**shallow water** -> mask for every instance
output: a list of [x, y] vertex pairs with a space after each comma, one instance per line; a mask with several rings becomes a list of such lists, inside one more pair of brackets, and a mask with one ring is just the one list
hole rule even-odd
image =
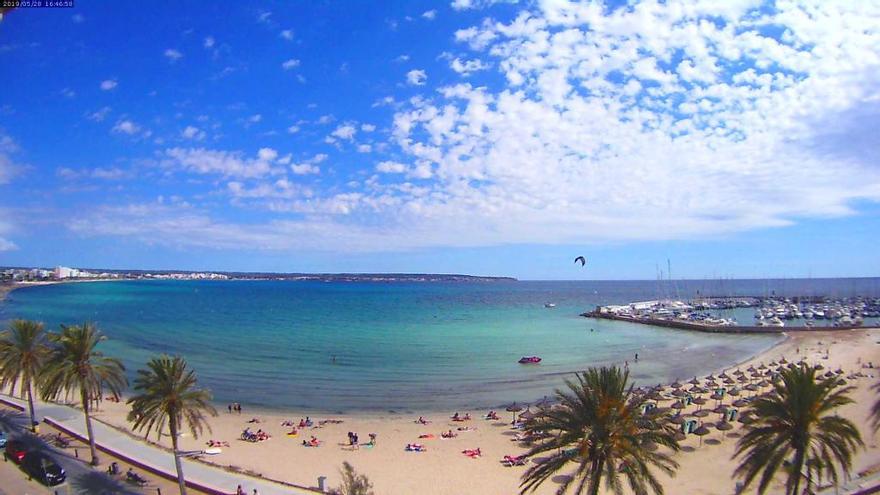
[[[736, 362], [772, 345], [780, 337], [757, 335], [711, 335], [584, 318], [577, 315], [598, 305], [658, 298], [656, 282], [359, 283], [334, 283], [279, 281], [124, 281], [120, 282], [65, 284], [26, 288], [12, 292], [0, 306], [0, 320], [26, 318], [44, 321], [50, 330], [62, 323], [95, 322], [109, 338], [103, 350], [122, 359], [131, 374], [151, 356], [161, 352], [184, 355], [219, 403], [238, 402], [271, 409], [292, 408], [347, 412], [386, 411], [432, 411], [496, 406], [511, 401], [533, 401], [551, 393], [571, 373], [592, 365], [628, 362], [635, 381], [645, 384], [690, 377]], [[754, 281], [751, 286], [724, 287], [723, 293], [763, 294], [768, 281]], [[682, 282], [675, 288], [684, 298], [713, 282]], [[523, 355], [537, 355], [543, 358], [541, 365], [521, 365], [516, 362]], [[860, 290], [848, 282], [837, 282], [836, 291]], [[558, 306], [549, 310], [542, 305], [550, 300]]]

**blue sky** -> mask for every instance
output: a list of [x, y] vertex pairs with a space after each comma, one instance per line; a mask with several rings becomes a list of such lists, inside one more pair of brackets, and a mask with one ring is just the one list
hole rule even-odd
[[[155, 2], [78, 2], [74, 9], [20, 9], [5, 16], [0, 30], [0, 265], [266, 271], [451, 272], [556, 279], [653, 278], [669, 257], [676, 277], [763, 277], [878, 276], [880, 265], [875, 246], [880, 238], [880, 167], [876, 131], [880, 110], [880, 8], [870, 2], [764, 2], [749, 0], [610, 3], [551, 1], [456, 0], [440, 2]], [[571, 260], [582, 253], [591, 261], [586, 269], [575, 269]]]

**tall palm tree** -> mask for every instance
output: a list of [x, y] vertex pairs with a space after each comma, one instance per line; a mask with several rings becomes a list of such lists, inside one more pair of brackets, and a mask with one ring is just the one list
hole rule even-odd
[[42, 323], [19, 319], [11, 322], [8, 329], [0, 333], [0, 389], [10, 388], [10, 393], [14, 395], [16, 383], [21, 382], [21, 394], [26, 394], [28, 402], [31, 430], [35, 431], [36, 425], [33, 401], [34, 393], [34, 383], [45, 365], [51, 353]]
[[774, 389], [770, 395], [754, 400], [749, 407], [756, 416], [755, 422], [749, 425], [745, 434], [738, 442], [734, 457], [743, 457], [734, 474], [744, 478], [746, 488], [760, 475], [758, 493], [763, 494], [780, 468], [786, 465], [786, 495], [798, 495], [805, 467], [809, 481], [815, 473], [820, 477], [827, 474], [834, 483], [838, 482], [838, 465], [846, 478], [851, 467], [853, 451], [863, 443], [858, 430], [852, 422], [835, 414], [836, 408], [854, 402], [848, 395], [854, 388], [850, 386], [844, 387], [837, 376], [826, 379], [817, 376], [815, 368], [803, 365], [780, 372], [780, 381], [774, 382]]
[[122, 363], [117, 359], [105, 356], [97, 348], [98, 344], [107, 338], [97, 330], [94, 324], [86, 323], [82, 325], [67, 326], [61, 325], [61, 334], [49, 334], [55, 346], [54, 356], [45, 369], [40, 381], [42, 397], [46, 400], [56, 400], [63, 396], [67, 398], [78, 391], [83, 409], [90, 448], [92, 466], [99, 463], [92, 427], [90, 412], [92, 404], [97, 402], [103, 394], [105, 387], [118, 396], [127, 383]]
[[657, 450], [655, 446], [664, 446], [674, 452], [680, 449], [671, 429], [641, 414], [642, 398], [634, 394], [632, 385], [628, 383], [628, 372], [615, 367], [589, 368], [576, 376], [574, 380], [566, 380], [567, 390], [556, 390], [559, 405], [539, 413], [525, 427], [526, 432], [533, 434], [549, 434], [550, 436], [533, 447], [526, 455], [550, 454], [546, 460], [529, 468], [524, 474], [521, 484], [521, 492], [534, 491], [551, 476], [567, 467], [572, 462], [575, 466], [573, 472], [560, 487], [558, 493], [565, 493], [571, 485], [575, 486], [575, 494], [597, 495], [603, 475], [606, 486], [616, 494], [622, 493], [620, 474], [624, 475], [633, 492], [646, 494], [650, 491], [662, 495], [664, 490], [649, 468], [655, 466], [665, 473], [673, 474], [678, 465], [668, 454]]
[[209, 391], [197, 388], [197, 377], [192, 369], [188, 370], [186, 361], [179, 356], [171, 357], [163, 355], [152, 359], [147, 364], [147, 369], [138, 370], [138, 375], [134, 383], [134, 390], [139, 393], [130, 398], [127, 402], [131, 407], [128, 418], [137, 430], [145, 430], [145, 437], [153, 430], [160, 436], [167, 422], [170, 433], [181, 495], [186, 495], [185, 481], [178, 446], [178, 436], [184, 421], [195, 439], [205, 429], [211, 430], [204, 415], [216, 416], [217, 412], [210, 403], [211, 395]]

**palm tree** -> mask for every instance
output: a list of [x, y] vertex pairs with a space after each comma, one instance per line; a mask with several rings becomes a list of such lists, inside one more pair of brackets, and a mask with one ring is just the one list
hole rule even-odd
[[186, 361], [180, 357], [171, 357], [163, 355], [152, 359], [147, 364], [147, 369], [138, 370], [138, 375], [134, 383], [134, 390], [140, 392], [126, 402], [132, 406], [128, 418], [137, 430], [146, 430], [145, 437], [154, 430], [159, 438], [167, 422], [170, 432], [180, 491], [181, 495], [186, 495], [186, 486], [178, 446], [178, 435], [184, 421], [195, 439], [206, 427], [210, 432], [210, 426], [206, 423], [205, 413], [216, 416], [217, 412], [210, 403], [211, 395], [207, 390], [196, 388], [197, 379], [193, 370], [188, 370]]
[[33, 401], [34, 391], [34, 382], [44, 367], [51, 353], [42, 323], [24, 320], [15, 320], [10, 323], [8, 331], [0, 332], [0, 389], [10, 388], [10, 393], [14, 395], [16, 385], [20, 380], [22, 394], [26, 393], [28, 402], [31, 429], [36, 432], [36, 424]]
[[343, 467], [340, 472], [342, 477], [342, 484], [332, 493], [336, 495], [375, 495], [372, 490], [373, 486], [366, 475], [356, 473], [352, 465], [346, 461], [343, 463]]
[[85, 417], [86, 428], [89, 441], [92, 465], [98, 465], [98, 460], [90, 414], [92, 404], [101, 398], [105, 387], [118, 396], [127, 383], [122, 363], [117, 359], [105, 356], [96, 349], [99, 343], [107, 338], [97, 330], [94, 324], [86, 323], [79, 326], [61, 326], [61, 334], [49, 334], [55, 346], [54, 356], [45, 369], [40, 381], [43, 400], [56, 400], [63, 396], [67, 399], [78, 390]]
[[756, 414], [756, 421], [749, 425], [745, 434], [738, 442], [734, 456], [743, 458], [734, 475], [744, 478], [746, 488], [760, 475], [758, 493], [763, 494], [782, 465], [786, 465], [786, 495], [798, 495], [804, 468], [807, 469], [808, 484], [813, 475], [828, 475], [834, 483], [838, 483], [838, 464], [847, 478], [854, 450], [863, 444], [858, 430], [852, 422], [833, 413], [837, 408], [853, 402], [848, 395], [854, 387], [843, 387], [838, 377], [823, 379], [817, 376], [815, 367], [801, 366], [781, 371], [779, 381], [773, 383], [774, 389], [770, 395], [754, 400], [749, 408]]
[[557, 390], [556, 395], [559, 405], [538, 413], [525, 427], [527, 433], [540, 436], [550, 434], [548, 438], [535, 445], [526, 455], [551, 454], [542, 463], [533, 465], [524, 473], [520, 492], [534, 491], [545, 481], [571, 463], [575, 464], [574, 471], [560, 487], [558, 493], [565, 493], [571, 485], [575, 485], [575, 494], [597, 495], [603, 475], [607, 486], [616, 494], [622, 493], [620, 474], [624, 475], [633, 492], [646, 494], [649, 490], [662, 495], [664, 490], [649, 468], [655, 466], [667, 474], [673, 474], [678, 465], [668, 454], [657, 450], [655, 446], [665, 446], [674, 452], [680, 449], [671, 429], [641, 414], [642, 398], [634, 394], [632, 386], [628, 382], [628, 372], [615, 367], [603, 367], [576, 374], [575, 380], [566, 380], [567, 390]]

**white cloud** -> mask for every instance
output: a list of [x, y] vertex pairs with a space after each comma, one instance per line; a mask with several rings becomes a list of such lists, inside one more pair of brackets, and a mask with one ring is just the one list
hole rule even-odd
[[190, 125], [185, 127], [185, 129], [181, 132], [181, 136], [185, 139], [201, 140], [206, 137], [206, 133], [198, 128]]
[[261, 160], [270, 162], [275, 160], [278, 156], [278, 152], [271, 148], [260, 148], [258, 151], [258, 159]]
[[428, 20], [434, 20], [436, 17], [437, 13], [438, 12], [434, 9], [426, 11], [422, 14], [422, 17]]
[[203, 47], [207, 49], [208, 49], [212, 48], [215, 44], [215, 38], [212, 36], [208, 36], [204, 38], [203, 43]]
[[284, 70], [290, 70], [300, 66], [300, 60], [296, 59], [289, 59], [284, 62], [281, 65]]
[[376, 171], [383, 173], [392, 173], [390, 174], [404, 173], [407, 169], [406, 165], [398, 162], [390, 161], [382, 161], [376, 165]]
[[170, 48], [164, 51], [163, 54], [172, 63], [176, 62], [183, 57], [183, 54], [176, 49]]
[[490, 68], [491, 67], [478, 59], [461, 61], [463, 60], [456, 58], [450, 62], [450, 67], [457, 73], [467, 76], [474, 72]]
[[106, 91], [112, 90], [116, 88], [118, 84], [116, 80], [112, 79], [107, 79], [109, 80], [105, 80], [100, 83], [100, 89]]
[[262, 115], [260, 114], [255, 114], [248, 117], [247, 121], [250, 123], [259, 123], [262, 119]]
[[366, 124], [366, 123], [361, 125], [361, 130], [364, 132], [372, 132], [376, 130], [376, 126], [372, 124]]
[[427, 75], [425, 71], [416, 69], [411, 71], [407, 72], [406, 77], [408, 84], [413, 85], [420, 86], [425, 84], [427, 80]]
[[60, 92], [61, 95], [67, 98], [75, 98], [76, 94], [77, 93], [73, 90], [69, 88], [65, 87]]
[[9, 183], [13, 176], [17, 174], [22, 167], [13, 161], [13, 155], [19, 151], [18, 146], [12, 138], [0, 131], [0, 185]]
[[333, 136], [340, 139], [352, 140], [356, 133], [356, 129], [354, 125], [346, 123], [337, 127], [331, 134]]
[[308, 163], [302, 163], [298, 164], [291, 164], [290, 168], [293, 173], [297, 175], [317, 174], [320, 172], [320, 168], [314, 164]]
[[280, 31], [280, 37], [288, 41], [293, 40], [294, 36], [293, 31], [289, 29], [285, 30]]
[[357, 146], [357, 151], [360, 153], [370, 153], [372, 150], [372, 146], [369, 144], [361, 144]]
[[117, 133], [132, 135], [139, 133], [141, 131], [141, 127], [133, 121], [126, 119], [120, 120], [112, 127], [112, 132]]
[[287, 132], [291, 134], [293, 134], [297, 133], [301, 130], [300, 126], [296, 125], [292, 125], [287, 128]]
[[453, 0], [450, 5], [453, 9], [458, 11], [467, 10], [482, 9], [490, 7], [493, 5], [501, 3], [506, 3], [513, 4], [518, 3], [518, 0]]
[[98, 122], [104, 121], [109, 114], [112, 110], [110, 106], [106, 106], [92, 113], [86, 114], [86, 118], [93, 121]]
[[283, 168], [271, 163], [277, 158], [278, 154], [273, 148], [261, 148], [255, 158], [246, 158], [243, 153], [201, 148], [171, 148], [165, 150], [161, 165], [169, 170], [178, 170], [191, 173], [207, 175], [216, 175], [229, 178], [252, 179], [283, 173]]

